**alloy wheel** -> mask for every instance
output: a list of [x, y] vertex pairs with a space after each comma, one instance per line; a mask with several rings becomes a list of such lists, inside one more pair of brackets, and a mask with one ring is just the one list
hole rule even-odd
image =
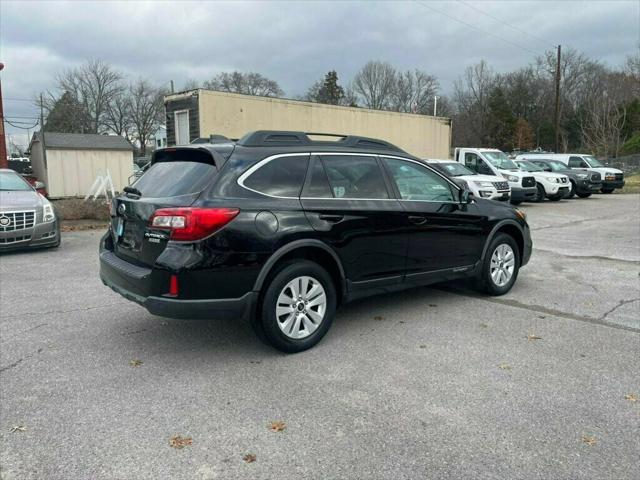
[[321, 283], [313, 277], [307, 276], [302, 276], [293, 279], [285, 285], [278, 297], [276, 308], [276, 317], [279, 328], [287, 337], [298, 340], [308, 337], [318, 328], [323, 321], [327, 306], [327, 299], [325, 291]]
[[515, 255], [513, 249], [507, 244], [501, 244], [496, 247], [491, 257], [490, 272], [492, 280], [497, 287], [502, 287], [509, 283], [515, 271]]

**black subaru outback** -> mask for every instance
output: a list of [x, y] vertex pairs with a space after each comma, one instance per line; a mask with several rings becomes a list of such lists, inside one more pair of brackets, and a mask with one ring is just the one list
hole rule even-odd
[[488, 294], [501, 295], [512, 289], [520, 267], [527, 263], [533, 246], [524, 213], [511, 206], [471, 196], [445, 176], [404, 151], [384, 141], [347, 135], [331, 142], [316, 135], [298, 132], [254, 131], [235, 142], [190, 145], [156, 150], [146, 173], [111, 204], [111, 224], [100, 245], [100, 276], [105, 285], [157, 315], [176, 318], [248, 318], [260, 338], [284, 352], [302, 351], [315, 345], [328, 332], [338, 305], [357, 298], [446, 280], [471, 279]]

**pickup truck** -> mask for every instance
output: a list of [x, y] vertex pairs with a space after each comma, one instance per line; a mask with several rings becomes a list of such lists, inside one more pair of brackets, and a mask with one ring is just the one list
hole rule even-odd
[[509, 184], [511, 192], [510, 202], [516, 206], [524, 201], [535, 201], [538, 197], [538, 192], [536, 180], [533, 175], [526, 172], [521, 171], [515, 163], [507, 157], [507, 155], [498, 149], [482, 148], [455, 148], [454, 160], [464, 165], [479, 174], [486, 175], [500, 176], [506, 179]]

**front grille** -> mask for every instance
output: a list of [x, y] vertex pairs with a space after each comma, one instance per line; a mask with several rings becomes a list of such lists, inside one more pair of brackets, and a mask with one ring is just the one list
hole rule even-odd
[[508, 190], [509, 188], [508, 182], [504, 181], [506, 182], [493, 182], [494, 187], [498, 190]]
[[25, 235], [27, 236], [20, 236], [5, 238], [0, 238], [0, 244], [10, 244], [27, 241], [31, 240], [31, 236], [29, 235]]
[[591, 172], [590, 176], [590, 180], [593, 181], [601, 181], [601, 174], [598, 172]]
[[536, 186], [536, 182], [534, 177], [523, 177], [522, 182], [522, 186], [525, 187], [532, 187]]
[[34, 209], [29, 211], [0, 212], [0, 232], [17, 231], [33, 228], [35, 223], [35, 213]]
[[623, 179], [623, 174], [621, 173], [616, 173], [615, 176], [615, 180], [618, 181], [624, 180]]

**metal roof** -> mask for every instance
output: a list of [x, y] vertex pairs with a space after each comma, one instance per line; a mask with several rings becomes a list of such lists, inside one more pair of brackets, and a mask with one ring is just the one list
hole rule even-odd
[[[116, 135], [84, 134], [66, 133], [45, 132], [45, 140], [47, 149], [71, 149], [94, 150], [133, 150], [133, 146], [123, 137]], [[41, 132], [35, 132], [33, 139], [35, 141], [41, 141]]]

